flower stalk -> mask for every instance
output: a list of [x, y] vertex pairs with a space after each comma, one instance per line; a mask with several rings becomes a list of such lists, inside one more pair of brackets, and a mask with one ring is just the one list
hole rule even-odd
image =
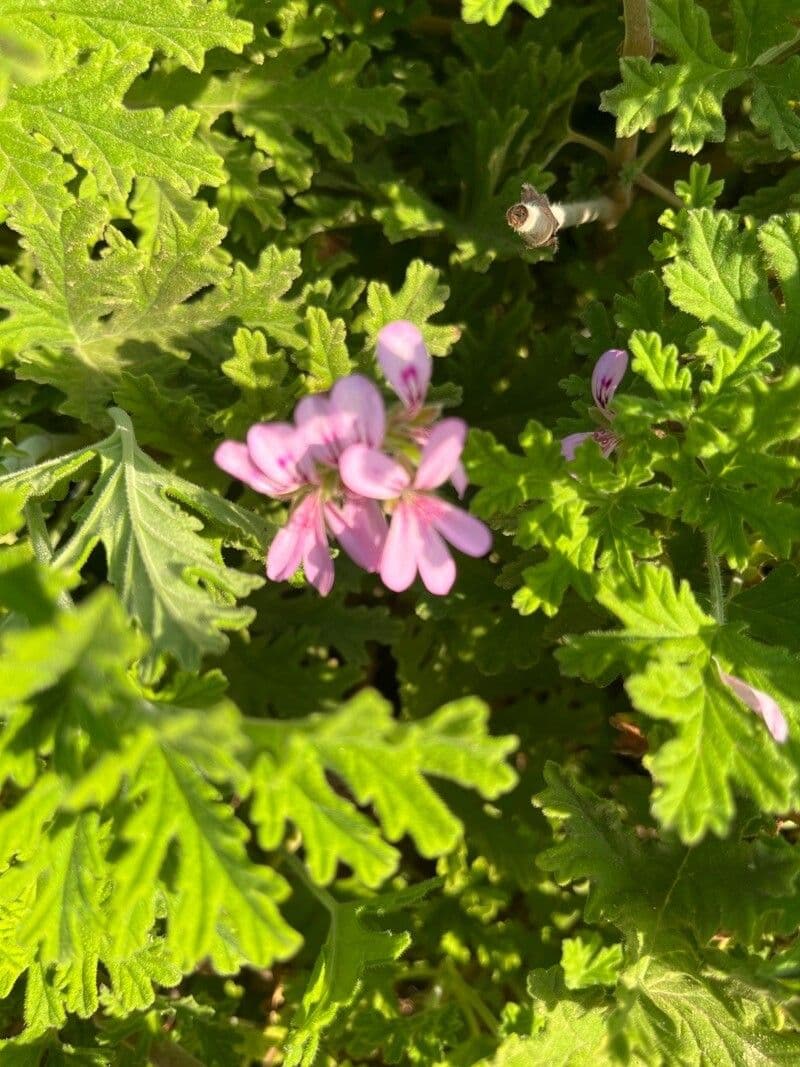
[[713, 537], [707, 533], [705, 537], [707, 567], [709, 584], [711, 612], [716, 622], [720, 625], [725, 624], [725, 602], [720, 563], [713, 546]]

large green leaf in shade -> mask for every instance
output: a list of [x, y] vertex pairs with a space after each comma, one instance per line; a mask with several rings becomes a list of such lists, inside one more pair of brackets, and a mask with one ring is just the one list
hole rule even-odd
[[266, 530], [257, 519], [240, 508], [164, 470], [137, 446], [131, 422], [122, 410], [111, 409], [116, 428], [110, 436], [92, 448], [0, 479], [0, 491], [21, 487], [34, 498], [45, 495], [97, 458], [101, 468], [91, 493], [76, 517], [72, 534], [59, 549], [55, 564], [68, 570], [81, 567], [98, 541], [102, 543], [106, 553], [108, 576], [126, 608], [153, 640], [153, 656], [168, 652], [186, 667], [196, 667], [204, 653], [224, 651], [228, 642], [220, 630], [242, 628], [252, 619], [252, 611], [234, 603], [264, 581], [258, 577], [233, 570], [221, 561], [222, 542], [246, 547], [256, 555], [263, 549]]
[[[259, 78], [239, 74], [209, 83], [200, 100], [200, 105], [212, 113], [231, 112], [236, 129], [254, 140], [257, 147], [270, 155], [280, 179], [297, 189], [304, 189], [312, 182], [314, 154], [297, 133], [305, 133], [337, 159], [350, 160], [353, 154], [353, 141], [348, 130], [355, 126], [364, 126], [382, 135], [390, 124], [406, 125], [406, 114], [399, 105], [403, 92], [399, 85], [360, 86], [358, 77], [371, 56], [369, 48], [361, 43], [353, 43], [343, 50], [329, 53], [313, 70], [303, 69], [308, 59], [319, 50], [318, 45], [284, 49], [266, 58]], [[292, 83], [291, 95], [285, 92], [287, 81]]]
[[597, 599], [623, 623], [622, 630], [574, 636], [557, 655], [565, 672], [606, 683], [621, 672], [626, 678], [626, 688], [634, 706], [648, 717], [670, 723], [674, 735], [646, 758], [656, 784], [652, 802], [654, 813], [666, 827], [675, 827], [686, 842], [696, 842], [710, 830], [722, 836], [728, 830], [735, 810], [734, 791], [750, 795], [763, 810], [782, 811], [791, 803], [797, 791], [797, 764], [793, 754], [794, 741], [783, 747], [772, 739], [762, 722], [732, 694], [720, 679], [720, 659], [724, 659], [725, 670], [776, 696], [795, 733], [800, 691], [788, 657], [717, 626], [700, 608], [685, 581], [675, 588], [669, 570], [649, 565], [640, 567], [636, 581], [606, 576], [601, 582]]
[[411, 938], [407, 931], [395, 933], [379, 928], [380, 917], [395, 913], [419, 903], [437, 884], [433, 881], [420, 883], [410, 888], [344, 903], [325, 895], [330, 920], [327, 938], [319, 955], [300, 1006], [286, 1050], [286, 1067], [312, 1067], [316, 1060], [321, 1035], [343, 1009], [354, 1002], [371, 971], [390, 965], [410, 944]]

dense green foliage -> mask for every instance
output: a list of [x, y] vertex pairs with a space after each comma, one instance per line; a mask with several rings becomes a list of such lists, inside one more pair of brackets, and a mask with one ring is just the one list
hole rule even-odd
[[[397, 1064], [512, 1067], [591, 1064], [744, 1065], [799, 1063], [800, 785], [800, 206], [800, 20], [794, 0], [382, 0], [0, 0], [0, 1063], [97, 1067]], [[392, 594], [339, 554], [335, 590], [323, 600], [303, 581], [266, 583], [263, 557], [286, 508], [232, 482], [212, 462], [215, 445], [260, 420], [288, 419], [297, 400], [356, 370], [373, 378], [376, 333], [395, 318], [416, 322], [436, 359], [433, 398], [470, 422], [468, 506], [495, 530], [493, 555], [460, 563], [450, 595]], [[561, 202], [610, 195], [617, 223], [564, 229], [556, 249], [528, 250], [504, 219], [526, 181]], [[592, 426], [590, 370], [606, 348], [626, 348], [632, 361], [613, 404], [619, 446], [609, 459], [590, 441], [567, 464], [558, 439]], [[790, 733], [780, 744], [725, 680], [731, 674], [778, 701]]]

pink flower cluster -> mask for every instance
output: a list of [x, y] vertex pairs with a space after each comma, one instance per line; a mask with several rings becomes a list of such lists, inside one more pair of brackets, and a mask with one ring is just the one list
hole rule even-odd
[[479, 557], [491, 550], [491, 534], [482, 522], [434, 493], [449, 480], [462, 497], [468, 482], [460, 461], [468, 426], [459, 418], [439, 419], [440, 408], [425, 403], [433, 363], [419, 331], [411, 322], [395, 321], [378, 334], [377, 357], [386, 379], [402, 403], [387, 410], [376, 384], [358, 374], [339, 379], [328, 394], [304, 397], [295, 408], [294, 423], [253, 424], [244, 443], [226, 440], [215, 450], [216, 465], [261, 494], [292, 502], [289, 520], [272, 541], [267, 558], [267, 577], [278, 582], [290, 578], [302, 563], [306, 578], [325, 596], [333, 586], [334, 569], [327, 538], [332, 535], [353, 561], [368, 572], [379, 572], [384, 583], [395, 592], [409, 588], [418, 573], [430, 593], [445, 595], [455, 582], [456, 568], [446, 542], [468, 555]]
[[628, 361], [628, 354], [623, 350], [612, 349], [605, 352], [600, 356], [594, 368], [591, 381], [592, 393], [596, 408], [609, 425], [594, 431], [577, 432], [564, 437], [561, 442], [561, 452], [567, 461], [572, 461], [575, 457], [576, 451], [585, 440], [592, 438], [597, 442], [604, 456], [609, 457], [619, 443], [619, 437], [611, 428], [614, 417], [610, 404], [626, 372]]

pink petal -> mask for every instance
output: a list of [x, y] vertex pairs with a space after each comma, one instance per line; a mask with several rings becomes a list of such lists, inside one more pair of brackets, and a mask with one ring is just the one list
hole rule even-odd
[[423, 449], [413, 487], [420, 489], [436, 489], [452, 476], [459, 462], [466, 438], [467, 426], [463, 420], [455, 418], [447, 418], [433, 426]]
[[432, 526], [420, 522], [420, 534], [421, 544], [417, 560], [420, 576], [427, 590], [434, 595], [446, 595], [452, 589], [456, 576], [456, 566], [444, 541]]
[[385, 586], [396, 592], [405, 591], [413, 582], [417, 572], [417, 560], [421, 545], [421, 538], [419, 526], [412, 502], [403, 500], [396, 507], [390, 523], [389, 530], [381, 561], [380, 574]]
[[464, 510], [442, 500], [429, 498], [433, 506], [430, 513], [432, 524], [445, 539], [458, 550], [473, 557], [481, 557], [490, 551], [492, 543], [492, 533], [485, 524]]
[[324, 524], [323, 509], [320, 502], [314, 513], [314, 522], [310, 529], [303, 556], [303, 565], [306, 578], [318, 591], [323, 596], [327, 596], [333, 586], [334, 578], [334, 568], [327, 541]]
[[278, 531], [271, 544], [267, 555], [266, 568], [269, 579], [273, 581], [281, 581], [288, 580], [297, 570], [301, 562], [304, 545], [304, 538], [302, 532], [288, 524]]
[[626, 351], [613, 349], [604, 352], [598, 360], [593, 370], [591, 382], [592, 394], [596, 405], [602, 413], [608, 413], [608, 406], [625, 374], [628, 362], [628, 355]]
[[398, 497], [409, 484], [411, 478], [403, 466], [383, 453], [369, 448], [362, 444], [355, 444], [346, 449], [340, 459], [339, 470], [343, 482], [352, 493], [365, 497], [378, 500], [386, 500]]
[[329, 528], [344, 550], [356, 564], [369, 572], [375, 572], [379, 569], [381, 557], [388, 530], [386, 520], [377, 502], [353, 497], [346, 499], [341, 507], [330, 502], [326, 505], [325, 516]]
[[459, 460], [451, 476], [450, 480], [459, 498], [462, 499], [468, 487], [469, 483], [467, 474], [463, 464]]
[[561, 440], [561, 455], [569, 462], [573, 461], [578, 447], [586, 440], [594, 436], [592, 432], [579, 432], [568, 435]]
[[256, 491], [271, 496], [280, 495], [281, 490], [257, 468], [250, 458], [249, 450], [245, 444], [229, 440], [221, 443], [217, 448], [214, 455], [214, 460], [217, 466], [228, 474], [244, 483]]
[[318, 494], [312, 494], [305, 497], [294, 510], [285, 526], [280, 530], [273, 540], [267, 558], [267, 576], [274, 581], [288, 580], [296, 572], [314, 537], [318, 524], [318, 514], [321, 510], [321, 502]]
[[373, 382], [360, 375], [354, 374], [336, 381], [331, 393], [331, 407], [347, 418], [351, 424], [352, 439], [346, 443], [360, 442], [376, 449], [382, 444], [385, 432], [385, 412], [383, 400], [379, 391]]
[[726, 673], [720, 669], [719, 673], [722, 681], [742, 701], [762, 718], [774, 740], [779, 743], [784, 743], [788, 737], [788, 725], [779, 704], [768, 694], [750, 685], [742, 679]]
[[387, 380], [406, 408], [415, 413], [422, 406], [431, 377], [432, 361], [419, 329], [410, 322], [403, 320], [398, 320], [387, 325], [379, 332], [377, 340], [377, 358]]
[[322, 394], [305, 395], [297, 404], [294, 411], [294, 420], [296, 425], [300, 426], [316, 418], [327, 416], [330, 411], [330, 401], [327, 395]]
[[247, 435], [247, 445], [251, 458], [255, 464], [278, 488], [279, 493], [289, 493], [298, 488], [308, 480], [298, 468], [298, 460], [302, 458], [305, 447], [302, 436], [295, 427], [285, 423], [261, 423], [252, 426]]

